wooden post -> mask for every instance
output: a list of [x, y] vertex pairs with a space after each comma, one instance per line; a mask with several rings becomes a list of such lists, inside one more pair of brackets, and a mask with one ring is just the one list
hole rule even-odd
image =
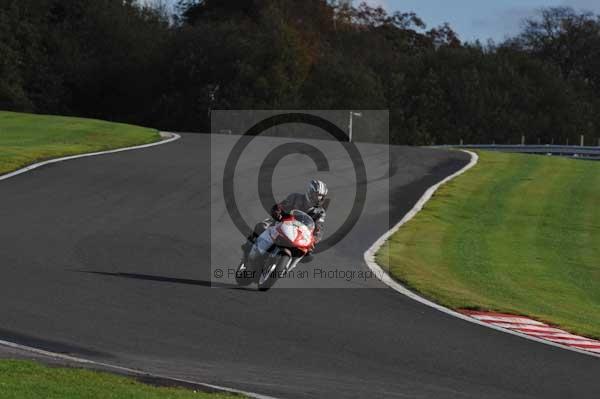
[[582, 148], [585, 144], [585, 142], [584, 135], [581, 135], [580, 138], [580, 145]]
[[526, 136], [522, 135], [521, 140], [521, 145], [524, 146], [525, 144], [525, 137]]

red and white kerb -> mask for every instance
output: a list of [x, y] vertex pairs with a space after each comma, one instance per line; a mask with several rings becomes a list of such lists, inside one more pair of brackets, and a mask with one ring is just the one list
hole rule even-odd
[[563, 330], [555, 328], [541, 322], [525, 317], [506, 314], [465, 310], [461, 310], [460, 312], [483, 322], [499, 327], [518, 332], [538, 338], [578, 349], [596, 353], [600, 353], [600, 341], [572, 334]]

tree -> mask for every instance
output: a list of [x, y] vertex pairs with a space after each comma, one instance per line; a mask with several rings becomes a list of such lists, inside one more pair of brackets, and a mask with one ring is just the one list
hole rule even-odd
[[592, 83], [597, 84], [600, 56], [600, 21], [590, 13], [576, 13], [572, 8], [566, 7], [544, 8], [538, 17], [527, 19], [524, 30], [516, 39], [514, 43], [524, 50], [540, 58], [551, 62], [559, 68], [564, 79], [578, 78], [591, 79]]

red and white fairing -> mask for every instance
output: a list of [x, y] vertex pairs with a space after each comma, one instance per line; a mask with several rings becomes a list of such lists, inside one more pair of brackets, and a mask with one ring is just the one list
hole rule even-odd
[[[316, 228], [315, 221], [307, 214], [299, 210], [293, 210], [281, 220], [268, 228], [257, 238], [248, 255], [242, 261], [236, 272], [236, 281], [240, 284], [245, 286], [256, 280], [260, 290], [269, 290], [277, 279], [294, 269], [307, 254], [314, 249], [315, 243], [314, 233]], [[248, 271], [252, 272], [250, 276], [245, 275]], [[252, 274], [259, 271], [258, 275]]]
[[271, 232], [271, 237], [275, 243], [282, 240], [287, 241], [288, 245], [301, 250], [307, 252], [314, 247], [314, 234], [313, 236], [314, 229], [313, 225], [308, 225], [299, 220], [292, 214], [281, 221]]

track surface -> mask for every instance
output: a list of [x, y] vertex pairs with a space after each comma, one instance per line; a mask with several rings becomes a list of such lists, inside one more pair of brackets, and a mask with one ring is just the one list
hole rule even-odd
[[[599, 360], [549, 347], [458, 320], [414, 302], [372, 281], [365, 285], [375, 289], [275, 289], [267, 293], [226, 288], [210, 288], [210, 175], [209, 136], [185, 134], [179, 142], [144, 150], [77, 160], [46, 167], [0, 183], [0, 339], [154, 372], [286, 398], [331, 397], [470, 398], [598, 398], [600, 394]], [[389, 222], [394, 223], [410, 208], [427, 188], [467, 163], [466, 155], [435, 150], [398, 147], [392, 150], [393, 172], [390, 181], [393, 205]], [[365, 215], [350, 236], [332, 250], [317, 256], [324, 265], [342, 257], [362, 269], [362, 254], [385, 230], [387, 198], [372, 180]], [[339, 200], [352, 193], [351, 185], [340, 178], [333, 183]], [[306, 167], [296, 168], [289, 180], [304, 180], [313, 173], [308, 161]], [[213, 232], [220, 238], [230, 237], [239, 246], [239, 232], [225, 230]], [[219, 203], [219, 181], [213, 181], [213, 202]], [[240, 181], [241, 189], [256, 190], [251, 181]], [[329, 214], [333, 225], [340, 216], [332, 210]], [[369, 167], [378, 160], [373, 156], [365, 158]], [[251, 211], [260, 215], [260, 205]]]

